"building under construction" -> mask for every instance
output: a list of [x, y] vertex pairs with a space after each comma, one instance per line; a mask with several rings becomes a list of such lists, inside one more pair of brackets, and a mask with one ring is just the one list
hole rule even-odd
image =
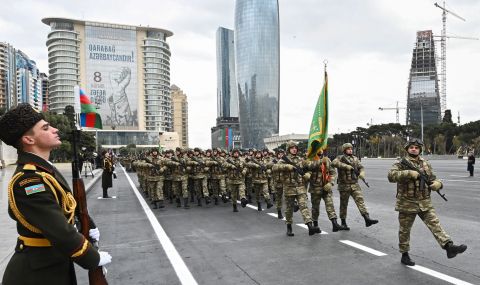
[[417, 38], [415, 47], [413, 53], [408, 86], [407, 107], [407, 124], [421, 124], [423, 112], [423, 125], [439, 124], [441, 120], [441, 108], [438, 76], [436, 62], [436, 56], [433, 35], [431, 30], [417, 32]]

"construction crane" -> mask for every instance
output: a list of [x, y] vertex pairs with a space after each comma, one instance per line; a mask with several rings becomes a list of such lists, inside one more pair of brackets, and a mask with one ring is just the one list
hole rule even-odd
[[443, 6], [441, 6], [437, 3], [433, 4], [438, 8], [442, 10], [442, 21], [443, 25], [441, 33], [441, 36], [435, 36], [440, 37], [441, 47], [441, 57], [438, 59], [441, 63], [441, 72], [440, 76], [441, 86], [441, 104], [442, 114], [446, 110], [447, 106], [446, 105], [446, 39], [449, 38], [465, 39], [474, 40], [478, 40], [478, 38], [467, 37], [453, 36], [446, 36], [446, 19], [447, 13], [463, 21], [467, 20], [452, 11], [445, 9], [445, 1], [443, 1]]
[[399, 103], [397, 100], [396, 105], [396, 107], [395, 108], [391, 108], [379, 107], [380, 112], [381, 111], [388, 110], [396, 110], [396, 123], [399, 123], [399, 110], [402, 109], [406, 109], [406, 107], [399, 107]]

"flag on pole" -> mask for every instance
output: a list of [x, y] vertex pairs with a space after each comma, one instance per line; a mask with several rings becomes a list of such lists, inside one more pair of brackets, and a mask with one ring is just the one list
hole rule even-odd
[[317, 154], [320, 153], [327, 148], [328, 132], [328, 77], [325, 69], [324, 80], [324, 84], [317, 102], [311, 123], [309, 137], [307, 155], [307, 159], [317, 159]]
[[80, 98], [80, 103], [81, 107], [80, 114], [80, 126], [83, 127], [95, 128], [99, 129], [103, 129], [102, 122], [100, 114], [97, 113], [97, 110], [95, 106], [91, 102], [89, 97], [85, 94], [84, 90], [80, 88], [79, 90]]

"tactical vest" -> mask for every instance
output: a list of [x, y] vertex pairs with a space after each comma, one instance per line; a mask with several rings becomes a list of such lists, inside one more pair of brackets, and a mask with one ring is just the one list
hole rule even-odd
[[[420, 183], [422, 182], [418, 179], [415, 181], [410, 180], [404, 183], [398, 182], [397, 185], [397, 197], [404, 197], [412, 199], [414, 198], [420, 200], [426, 199], [430, 197], [431, 190], [429, 189], [427, 184], [425, 184], [422, 192]], [[428, 177], [432, 177], [432, 170], [428, 163], [427, 163], [422, 159], [417, 161], [415, 160], [409, 160], [414, 166], [421, 170], [423, 170]], [[403, 168], [400, 164], [399, 170], [407, 170], [407, 168]]]
[[[358, 178], [355, 174], [353, 170], [348, 170], [340, 168], [337, 168], [338, 172], [338, 178], [337, 183], [340, 184], [354, 184], [358, 183]], [[346, 164], [345, 159], [349, 161], [350, 164], [358, 169], [360, 169], [360, 163], [357, 157], [353, 156], [350, 157], [348, 156], [343, 155], [338, 157], [337, 158], [341, 164], [342, 163]]]

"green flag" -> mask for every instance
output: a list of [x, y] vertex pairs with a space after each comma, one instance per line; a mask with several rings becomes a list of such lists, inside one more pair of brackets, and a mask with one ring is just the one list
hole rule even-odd
[[307, 155], [308, 159], [315, 159], [317, 154], [327, 148], [328, 132], [328, 81], [327, 72], [325, 71], [324, 85], [321, 92], [316, 105], [311, 124], [310, 129], [308, 145], [308, 150]]

